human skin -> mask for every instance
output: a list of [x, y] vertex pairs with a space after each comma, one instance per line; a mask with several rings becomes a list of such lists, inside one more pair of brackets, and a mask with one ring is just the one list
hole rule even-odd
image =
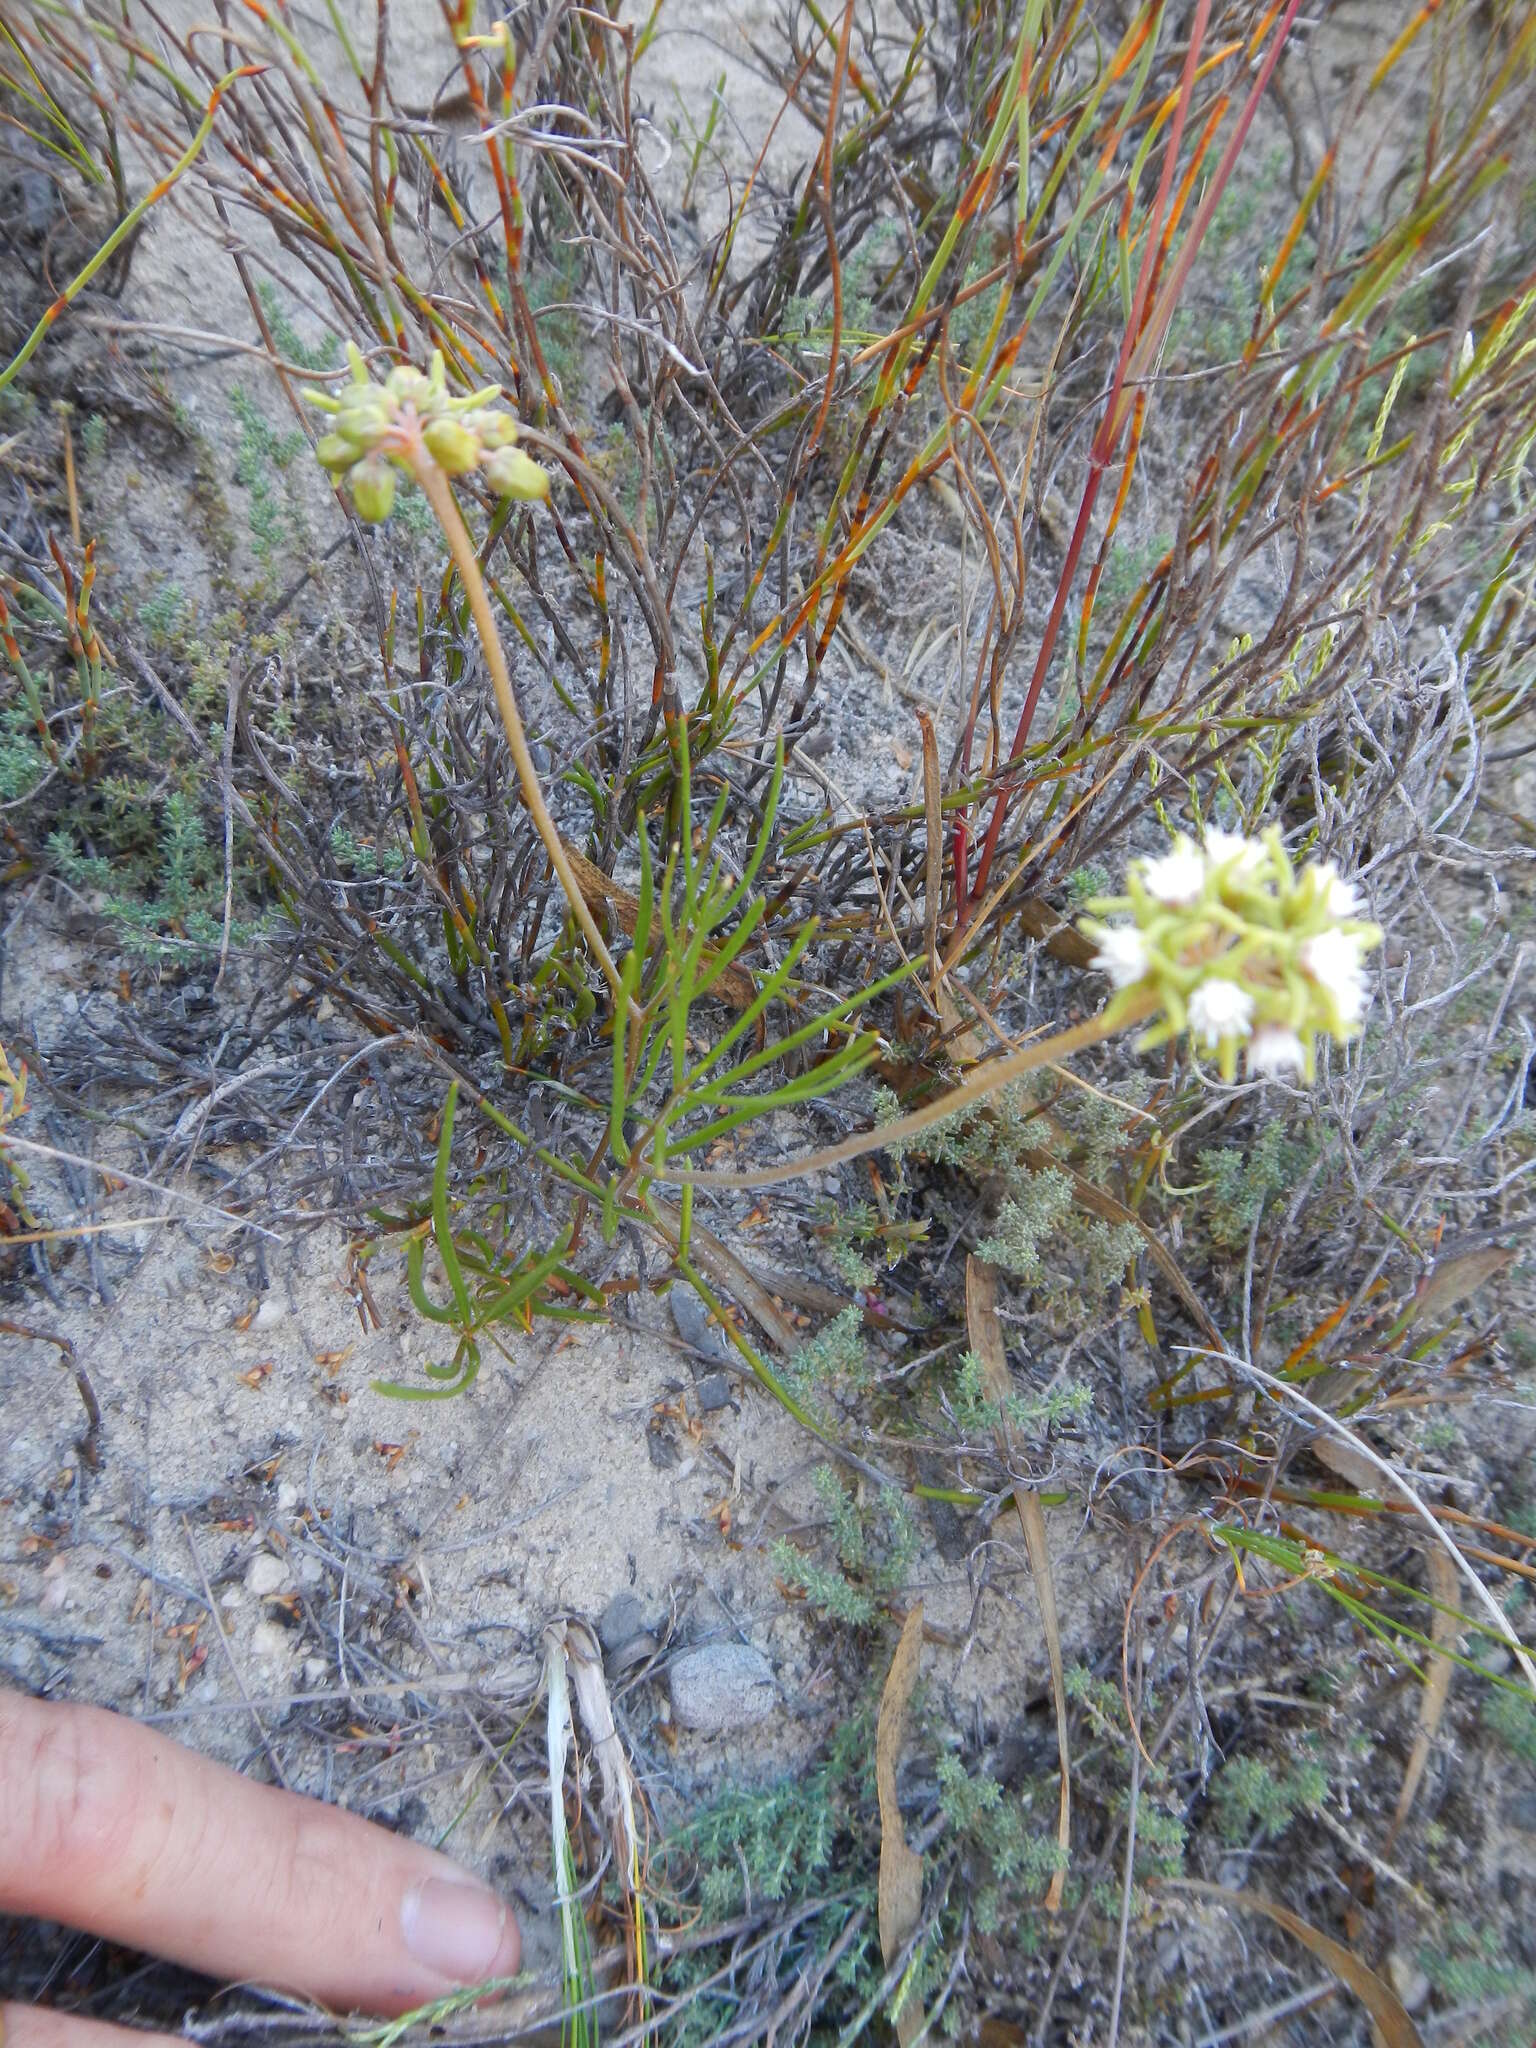
[[[519, 1928], [505, 1904], [450, 1859], [331, 1806], [246, 1779], [123, 1717], [89, 1707], [38, 1702], [0, 1688], [0, 1912], [54, 1920], [229, 1981], [252, 1982], [315, 2000], [333, 2010], [396, 2015], [464, 1986], [516, 1973], [520, 1956]], [[0, 2048], [142, 2048], [152, 2037], [10, 2002], [0, 2005]]]

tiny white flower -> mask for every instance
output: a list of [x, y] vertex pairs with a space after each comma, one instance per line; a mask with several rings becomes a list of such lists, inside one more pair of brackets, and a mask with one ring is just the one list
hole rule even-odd
[[1150, 964], [1150, 956], [1143, 935], [1133, 926], [1108, 927], [1100, 934], [1093, 965], [1111, 981], [1116, 988], [1129, 987], [1143, 978]]
[[1303, 1072], [1307, 1054], [1303, 1042], [1297, 1034], [1283, 1027], [1266, 1024], [1257, 1031], [1247, 1046], [1245, 1056], [1249, 1073], [1254, 1076], [1278, 1075]]
[[1318, 882], [1322, 888], [1325, 904], [1331, 914], [1341, 919], [1357, 917], [1363, 907], [1363, 902], [1355, 885], [1343, 879], [1333, 862], [1318, 864], [1315, 871]]
[[1247, 1037], [1251, 1028], [1254, 1004], [1251, 994], [1237, 982], [1218, 977], [1199, 984], [1189, 998], [1188, 1013], [1191, 1029], [1210, 1046], [1226, 1039]]
[[1368, 1001], [1362, 959], [1362, 941], [1358, 935], [1328, 930], [1306, 941], [1300, 949], [1300, 963], [1304, 971], [1329, 994], [1345, 1024], [1358, 1024]]
[[1142, 862], [1141, 879], [1149, 894], [1162, 903], [1171, 906], [1183, 906], [1193, 903], [1203, 891], [1206, 871], [1204, 858], [1193, 842], [1183, 835], [1179, 835], [1168, 853]]
[[1212, 866], [1219, 868], [1235, 867], [1239, 874], [1251, 872], [1261, 864], [1266, 852], [1261, 842], [1239, 833], [1228, 832], [1219, 828], [1211, 828], [1205, 836], [1205, 855]]

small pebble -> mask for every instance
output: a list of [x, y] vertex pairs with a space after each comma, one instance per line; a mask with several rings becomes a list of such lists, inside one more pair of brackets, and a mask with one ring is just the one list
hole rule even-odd
[[669, 1291], [668, 1299], [674, 1323], [681, 1338], [694, 1351], [713, 1361], [725, 1362], [732, 1354], [729, 1341], [697, 1295], [685, 1283], [675, 1283]]
[[250, 1327], [256, 1330], [264, 1330], [269, 1329], [287, 1320], [289, 1313], [287, 1305], [278, 1296], [268, 1295], [260, 1304]]
[[277, 1593], [288, 1585], [290, 1576], [287, 1562], [267, 1552], [261, 1552], [250, 1561], [245, 1577], [245, 1585], [250, 1592], [260, 1598]]
[[270, 1621], [262, 1621], [252, 1630], [249, 1640], [249, 1646], [252, 1654], [258, 1657], [276, 1659], [288, 1656], [294, 1642], [290, 1632], [277, 1623]]
[[1412, 2014], [1421, 2008], [1429, 1997], [1431, 1987], [1428, 1977], [1409, 1953], [1399, 1948], [1393, 1948], [1387, 1959], [1387, 1975], [1398, 1998], [1406, 2011]]
[[706, 1734], [725, 1734], [754, 1725], [770, 1715], [778, 1700], [773, 1668], [759, 1650], [739, 1643], [717, 1643], [686, 1651], [672, 1661], [667, 1673], [669, 1697], [674, 1717], [682, 1726]]
[[280, 1511], [289, 1512], [297, 1505], [299, 1498], [299, 1489], [292, 1481], [281, 1481], [277, 1490], [277, 1503]]
[[610, 1601], [597, 1622], [597, 1633], [603, 1650], [611, 1655], [644, 1631], [644, 1615], [642, 1602], [628, 1590], [617, 1593]]
[[733, 1404], [730, 1383], [725, 1373], [713, 1373], [699, 1380], [694, 1391], [701, 1411], [710, 1412], [728, 1408]]

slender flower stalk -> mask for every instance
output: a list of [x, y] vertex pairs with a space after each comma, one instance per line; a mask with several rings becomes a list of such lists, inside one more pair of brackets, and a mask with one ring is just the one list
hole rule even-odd
[[398, 365], [380, 385], [371, 380], [359, 351], [349, 346], [352, 380], [339, 396], [310, 393], [311, 401], [332, 416], [332, 430], [321, 437], [315, 453], [323, 466], [345, 480], [359, 517], [374, 524], [388, 517], [394, 503], [396, 470], [405, 470], [420, 486], [441, 528], [468, 599], [522, 795], [574, 917], [617, 1000], [634, 1009], [587, 903], [546, 801], [531, 754], [476, 552], [448, 479], [477, 470], [500, 496], [531, 500], [549, 497], [549, 475], [516, 446], [517, 423], [498, 407], [500, 392], [495, 386], [456, 398], [448, 395], [442, 356], [435, 353], [429, 373]]
[[1098, 945], [1094, 963], [1114, 990], [1104, 1009], [1082, 1023], [975, 1068], [958, 1087], [910, 1114], [852, 1135], [835, 1146], [755, 1172], [661, 1171], [655, 1177], [723, 1188], [756, 1189], [820, 1172], [873, 1151], [909, 1144], [939, 1121], [970, 1112], [1002, 1087], [1138, 1024], [1147, 1024], [1138, 1046], [1148, 1050], [1186, 1034], [1216, 1053], [1222, 1077], [1232, 1082], [1241, 1051], [1251, 1077], [1314, 1072], [1314, 1041], [1321, 1034], [1343, 1044], [1359, 1033], [1368, 999], [1363, 958], [1382, 938], [1378, 927], [1358, 917], [1359, 893], [1328, 863], [1294, 868], [1274, 827], [1258, 838], [1212, 832], [1202, 847], [1180, 834], [1165, 853], [1129, 864], [1126, 894], [1090, 905], [1099, 913], [1129, 913], [1129, 922], [1083, 920], [1081, 928]]

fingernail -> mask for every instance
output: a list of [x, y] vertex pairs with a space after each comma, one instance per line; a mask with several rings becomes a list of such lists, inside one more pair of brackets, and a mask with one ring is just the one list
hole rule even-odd
[[400, 1913], [405, 1947], [417, 1963], [455, 1984], [472, 1984], [516, 1970], [519, 1946], [516, 1926], [506, 1906], [492, 1893], [474, 1883], [433, 1877], [406, 1894]]

